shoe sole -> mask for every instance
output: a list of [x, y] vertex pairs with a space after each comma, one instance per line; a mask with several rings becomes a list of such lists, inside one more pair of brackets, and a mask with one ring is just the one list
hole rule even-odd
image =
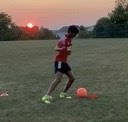
[[51, 104], [51, 102], [47, 100], [44, 100], [43, 98], [41, 99], [43, 103], [47, 104]]

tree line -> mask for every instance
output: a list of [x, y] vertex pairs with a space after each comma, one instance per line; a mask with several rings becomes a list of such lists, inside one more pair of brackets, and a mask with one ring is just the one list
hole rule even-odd
[[95, 28], [91, 31], [87, 31], [86, 27], [82, 26], [80, 26], [80, 31], [79, 38], [119, 38], [126, 37], [127, 39], [128, 35], [128, 0], [116, 0], [115, 2], [115, 6], [111, 13], [109, 13], [107, 17], [103, 17], [99, 19], [94, 27]]
[[30, 40], [45, 39], [55, 39], [56, 37], [56, 35], [52, 32], [54, 31], [52, 31], [47, 28], [41, 27], [40, 29], [38, 26], [34, 26], [31, 28], [30, 28], [26, 26], [24, 27], [18, 26], [14, 23], [12, 21], [11, 17], [7, 14], [3, 12], [1, 12], [0, 15], [0, 41], [13, 40], [28, 40], [32, 39]]
[[107, 17], [103, 17], [98, 20], [94, 28], [93, 33], [94, 37], [117, 37], [115, 38], [120, 37], [128, 37], [128, 1], [126, 0], [116, 0], [116, 2], [114, 10], [110, 13], [109, 13]]
[[[88, 29], [89, 28], [82, 26], [84, 25], [78, 26], [80, 31], [78, 38], [111, 38], [124, 37], [128, 37], [128, 0], [116, 0], [115, 2], [115, 6], [111, 13], [109, 13], [107, 17], [103, 17], [98, 20], [96, 24], [90, 32]], [[39, 28], [38, 26], [35, 26], [31, 28], [27, 27], [20, 27], [13, 23], [11, 17], [7, 14], [3, 12], [0, 12], [0, 41], [9, 40], [27, 40], [48, 39], [56, 39], [57, 37], [55, 32], [43, 27]]]

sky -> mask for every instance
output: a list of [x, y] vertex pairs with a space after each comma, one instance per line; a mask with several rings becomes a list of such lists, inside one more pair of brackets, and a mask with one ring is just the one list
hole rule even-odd
[[20, 26], [24, 26], [28, 23], [30, 22], [36, 25], [50, 28], [51, 29], [56, 29], [66, 25], [72, 25], [72, 24], [88, 26], [96, 24], [96, 23], [99, 18], [107, 16], [109, 12], [110, 13], [111, 12], [115, 5], [115, 0], [0, 0], [0, 12], [4, 12], [8, 14], [12, 17], [12, 21], [16, 23], [16, 24]]

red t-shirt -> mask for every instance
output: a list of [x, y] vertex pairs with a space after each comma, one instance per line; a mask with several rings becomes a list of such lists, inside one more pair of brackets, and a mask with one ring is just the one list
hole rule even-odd
[[58, 61], [67, 62], [68, 53], [68, 49], [67, 51], [68, 47], [71, 47], [73, 45], [71, 43], [72, 39], [65, 36], [64, 37], [59, 40], [58, 39], [57, 46], [57, 47], [62, 48], [64, 49], [62, 50], [57, 52], [55, 57], [55, 61]]

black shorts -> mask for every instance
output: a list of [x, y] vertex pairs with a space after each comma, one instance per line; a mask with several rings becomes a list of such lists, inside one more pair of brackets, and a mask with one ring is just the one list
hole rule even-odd
[[71, 69], [69, 65], [67, 63], [59, 61], [55, 61], [55, 66], [54, 64], [55, 70], [55, 75], [58, 71], [65, 74], [67, 74], [67, 72], [71, 71]]

